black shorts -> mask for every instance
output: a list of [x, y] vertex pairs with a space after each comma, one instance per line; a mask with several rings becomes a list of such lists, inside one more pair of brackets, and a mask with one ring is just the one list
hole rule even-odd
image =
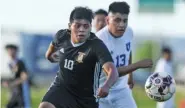
[[79, 98], [76, 96], [70, 93], [66, 88], [57, 86], [56, 87], [55, 85], [51, 87], [45, 95], [42, 101], [43, 102], [48, 102], [52, 104], [57, 108], [98, 108], [98, 103], [96, 103], [94, 98]]
[[7, 108], [23, 108], [24, 107], [24, 103], [23, 96], [21, 91], [17, 91], [13, 92], [9, 101], [7, 105]]

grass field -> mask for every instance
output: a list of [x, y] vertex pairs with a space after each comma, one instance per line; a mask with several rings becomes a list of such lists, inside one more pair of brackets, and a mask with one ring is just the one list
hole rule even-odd
[[[134, 97], [136, 101], [138, 108], [155, 108], [155, 105], [156, 103], [148, 98], [145, 93], [144, 90], [144, 88], [137, 86], [135, 86], [133, 92]], [[48, 88], [43, 88], [35, 89], [37, 88], [32, 88], [31, 91], [32, 104], [32, 108], [38, 108], [38, 106], [41, 100], [47, 89]], [[1, 90], [1, 108], [5, 108], [4, 106], [6, 105], [8, 94], [7, 89], [3, 88]], [[181, 90], [179, 90], [177, 89], [175, 101], [176, 101], [176, 104], [177, 108], [178, 108], [179, 102], [183, 99], [185, 99], [185, 92]]]

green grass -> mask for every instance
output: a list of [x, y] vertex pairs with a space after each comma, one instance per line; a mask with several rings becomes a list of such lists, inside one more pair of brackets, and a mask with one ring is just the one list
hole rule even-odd
[[[156, 102], [149, 99], [146, 95], [144, 91], [144, 88], [137, 86], [135, 86], [133, 91], [133, 95], [136, 101], [138, 108], [155, 108], [155, 106]], [[32, 104], [32, 108], [38, 108], [39, 103], [40, 103], [42, 98], [46, 92], [47, 90], [47, 88], [40, 88], [38, 89], [32, 88], [31, 91]], [[5, 108], [4, 106], [6, 105], [8, 97], [8, 93], [7, 89], [3, 88], [1, 90], [1, 108]], [[185, 95], [184, 91], [181, 91], [177, 89], [175, 101], [176, 101], [177, 108], [178, 108], [179, 102], [183, 99], [185, 99]]]

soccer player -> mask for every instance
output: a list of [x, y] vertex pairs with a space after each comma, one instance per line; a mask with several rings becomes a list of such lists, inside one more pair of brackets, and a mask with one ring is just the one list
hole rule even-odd
[[23, 84], [27, 79], [28, 77], [26, 68], [23, 61], [19, 59], [18, 60], [17, 54], [18, 48], [17, 46], [12, 44], [9, 44], [5, 46], [5, 48], [7, 51], [9, 58], [10, 56], [10, 61], [8, 65], [12, 73], [12, 75], [13, 77], [5, 81], [2, 81], [2, 85], [5, 87], [6, 87], [10, 88], [11, 94], [10, 99], [7, 105], [7, 108], [21, 108], [25, 107], [24, 97], [23, 88]]
[[[158, 61], [156, 65], [155, 72], [159, 72], [162, 73], [166, 72], [167, 73], [173, 77], [174, 76], [173, 74], [172, 59], [172, 53], [171, 49], [167, 47], [163, 47], [162, 50], [162, 56]], [[171, 96], [173, 97], [168, 100], [164, 102], [157, 102], [157, 108], [175, 108], [174, 97], [175, 96]]]
[[102, 29], [102, 28], [106, 26], [106, 18], [108, 14], [107, 11], [103, 10], [104, 9], [100, 9], [95, 12], [94, 13], [94, 24], [96, 31], [97, 32]]
[[46, 53], [46, 57], [49, 61], [54, 62], [58, 62], [56, 55], [52, 55], [59, 49], [59, 65], [60, 67], [54, 82], [51, 86], [48, 91], [45, 95], [39, 107], [40, 108], [97, 108], [98, 104], [96, 103], [93, 90], [94, 70], [96, 62], [100, 62], [101, 65], [107, 75], [107, 79], [99, 90], [98, 93], [98, 97], [105, 97], [108, 95], [109, 89], [116, 81], [118, 78], [118, 73], [111, 56], [107, 48], [104, 43], [95, 36], [95, 34], [91, 33], [91, 25], [93, 14], [91, 10], [85, 7], [77, 7], [70, 13], [70, 18], [69, 29], [59, 30], [56, 34], [55, 38], [51, 43]]
[[[107, 19], [107, 26], [95, 34], [105, 43], [111, 54], [115, 64], [118, 69], [119, 74], [120, 76], [118, 80], [110, 90], [109, 94], [107, 97], [99, 99], [99, 108], [135, 108], [137, 107], [132, 95], [130, 88], [133, 88], [132, 70], [133, 71], [139, 68], [144, 68], [152, 66], [152, 62], [150, 59], [146, 59], [138, 62], [134, 64], [131, 64], [132, 41], [133, 39], [133, 32], [131, 28], [127, 26], [128, 24], [128, 17], [130, 9], [129, 5], [125, 2], [113, 2], [109, 7]], [[101, 74], [100, 77], [100, 86], [99, 84], [100, 88], [105, 80], [106, 76], [105, 74]], [[131, 74], [129, 76], [129, 78], [127, 74]]]

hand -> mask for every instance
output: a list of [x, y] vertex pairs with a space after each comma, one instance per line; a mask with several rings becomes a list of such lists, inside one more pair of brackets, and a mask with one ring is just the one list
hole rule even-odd
[[100, 98], [102, 98], [107, 96], [109, 91], [109, 87], [105, 85], [103, 86], [98, 89], [98, 93], [97, 97]]
[[139, 68], [148, 68], [153, 66], [153, 63], [151, 59], [143, 59], [145, 60], [138, 61], [137, 64]]
[[59, 62], [60, 58], [59, 56], [59, 52], [58, 51], [54, 53], [51, 55], [51, 61], [55, 62]]
[[129, 77], [128, 80], [128, 84], [130, 89], [133, 89], [134, 85], [134, 83], [133, 79]]

